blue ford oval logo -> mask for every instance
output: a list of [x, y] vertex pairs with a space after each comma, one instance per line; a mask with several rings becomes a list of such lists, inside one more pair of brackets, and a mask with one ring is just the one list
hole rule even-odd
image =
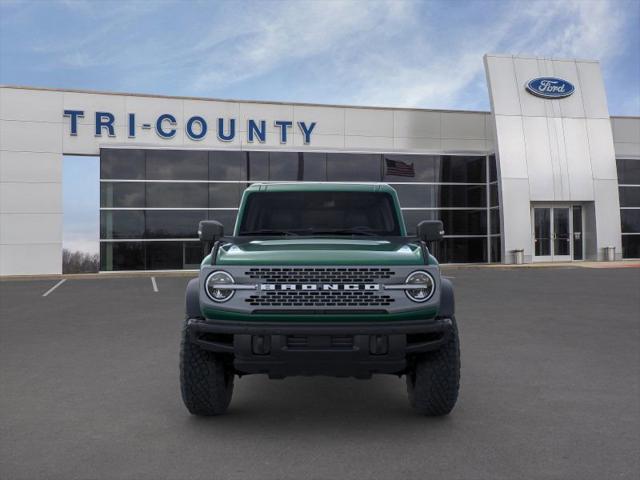
[[559, 78], [551, 77], [541, 77], [530, 80], [526, 85], [526, 89], [532, 94], [544, 98], [561, 98], [570, 96], [575, 90], [574, 85], [567, 81]]

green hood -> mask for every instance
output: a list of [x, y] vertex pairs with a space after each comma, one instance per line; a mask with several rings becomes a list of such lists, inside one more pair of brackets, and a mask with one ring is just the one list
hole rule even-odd
[[411, 242], [404, 238], [384, 239], [364, 239], [306, 238], [300, 238], [294, 239], [275, 239], [253, 240], [240, 243], [227, 243], [221, 246], [218, 252], [217, 265], [419, 265], [424, 263], [421, 249], [418, 244]]

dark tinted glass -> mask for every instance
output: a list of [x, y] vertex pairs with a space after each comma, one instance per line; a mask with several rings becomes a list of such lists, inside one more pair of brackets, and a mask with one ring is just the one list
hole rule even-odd
[[375, 154], [363, 154], [329, 153], [327, 156], [327, 176], [329, 181], [380, 181], [381, 177], [381, 155]]
[[435, 198], [439, 198], [439, 207], [486, 207], [486, 186], [474, 185], [430, 185], [428, 188], [429, 196]]
[[269, 152], [248, 152], [248, 159], [247, 175], [246, 179], [253, 181], [264, 181], [269, 179]]
[[141, 150], [127, 149], [100, 149], [100, 179], [145, 179], [145, 151]]
[[102, 210], [100, 213], [100, 239], [116, 239], [120, 238], [133, 239], [143, 238], [145, 229], [145, 222], [144, 211], [132, 211], [128, 210], [120, 211], [112, 211]]
[[177, 269], [183, 269], [183, 242], [148, 242], [146, 245], [146, 251], [147, 269], [152, 270]]
[[145, 244], [142, 242], [100, 242], [100, 269], [103, 271], [128, 270], [142, 270], [146, 269], [145, 260]]
[[640, 235], [622, 235], [622, 252], [623, 258], [640, 258]]
[[301, 170], [302, 162], [302, 158], [298, 153], [286, 152], [269, 152], [269, 180], [282, 181], [302, 180]]
[[403, 208], [431, 208], [454, 207], [468, 207], [473, 208], [486, 207], [486, 186], [482, 185], [423, 185], [401, 184], [392, 184], [392, 186], [397, 192], [399, 197], [400, 203]]
[[490, 196], [490, 206], [497, 206], [499, 205], [499, 201], [498, 184], [492, 184], [489, 186]]
[[618, 180], [619, 184], [623, 184], [640, 185], [640, 160], [636, 159], [617, 159], [616, 162], [617, 162]]
[[620, 205], [622, 207], [640, 207], [640, 187], [619, 187]]
[[208, 183], [162, 183], [152, 182], [146, 184], [146, 206], [153, 208], [208, 208], [209, 198], [208, 187]]
[[467, 156], [442, 156], [438, 174], [438, 181], [446, 182], [465, 183], [486, 183], [486, 161], [485, 157]]
[[497, 181], [497, 166], [496, 159], [495, 155], [490, 155], [489, 158], [489, 178], [490, 182]]
[[497, 263], [501, 262], [501, 237], [490, 237], [491, 258], [491, 262]]
[[209, 180], [245, 180], [247, 175], [246, 171], [247, 167], [247, 156], [246, 152], [236, 151], [211, 151], [209, 154]]
[[426, 210], [422, 211], [418, 210], [405, 210], [403, 213], [407, 230], [409, 234], [415, 234], [415, 228], [418, 223], [423, 220], [442, 220], [446, 235], [486, 235], [487, 231], [486, 220], [487, 222], [486, 210]]
[[306, 152], [302, 154], [303, 158], [302, 173], [302, 179], [306, 181], [327, 181], [326, 153], [323, 153]]
[[209, 176], [208, 169], [208, 153], [205, 151], [184, 151], [162, 150], [147, 150], [147, 160], [146, 164], [147, 174], [147, 179], [170, 180], [207, 180]]
[[438, 211], [439, 219], [443, 221], [445, 235], [485, 235], [487, 232], [487, 210], [442, 210]]
[[224, 231], [225, 235], [232, 235], [234, 230], [237, 214], [237, 210], [209, 210], [209, 220], [214, 220], [218, 221], [224, 225]]
[[124, 183], [101, 182], [100, 187], [100, 206], [104, 208], [145, 208], [145, 184], [140, 182]]
[[438, 215], [437, 211], [421, 210], [403, 210], [402, 214], [403, 214], [406, 229], [408, 235], [416, 235], [416, 227], [419, 222], [425, 220], [438, 220]]
[[207, 219], [209, 213], [205, 210], [189, 211], [159, 210], [148, 210], [146, 213], [146, 227], [145, 238], [198, 238], [197, 232], [199, 221]]
[[437, 171], [437, 167], [440, 161], [440, 157], [435, 155], [384, 155], [383, 164], [383, 181], [392, 182], [436, 182], [438, 178]]
[[291, 231], [301, 235], [310, 235], [316, 233], [324, 233], [351, 234], [341, 230], [369, 232], [381, 235], [400, 235], [400, 229], [395, 213], [392, 197], [386, 193], [368, 192], [302, 192], [260, 192], [251, 194], [248, 199], [240, 231], [241, 235], [248, 235], [265, 230], [282, 231]]
[[622, 233], [640, 233], [640, 209], [636, 210], [621, 210]]
[[480, 237], [478, 238], [446, 238], [439, 242], [432, 242], [430, 249], [439, 261], [443, 263], [468, 263], [487, 262], [487, 241], [486, 237]]
[[205, 245], [198, 241], [199, 242], [184, 242], [184, 263], [186, 268], [198, 268], [203, 258], [207, 255], [208, 251], [205, 250]]
[[226, 207], [237, 208], [239, 204], [242, 193], [246, 187], [246, 184], [234, 183], [211, 183], [209, 186], [209, 208], [224, 208]]
[[493, 234], [497, 234], [501, 233], [500, 214], [500, 210], [498, 209], [493, 209], [491, 210], [490, 211], [490, 233]]

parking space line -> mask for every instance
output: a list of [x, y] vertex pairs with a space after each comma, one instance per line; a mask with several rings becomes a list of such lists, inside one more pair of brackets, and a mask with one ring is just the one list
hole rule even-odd
[[57, 288], [61, 285], [66, 282], [66, 279], [62, 279], [56, 284], [44, 293], [43, 292], [42, 297], [46, 297], [51, 293]]
[[153, 290], [154, 292], [158, 292], [158, 289], [155, 277], [152, 276], [151, 279]]
[[454, 279], [457, 277], [449, 276], [443, 276], [443, 278], [448, 279]]

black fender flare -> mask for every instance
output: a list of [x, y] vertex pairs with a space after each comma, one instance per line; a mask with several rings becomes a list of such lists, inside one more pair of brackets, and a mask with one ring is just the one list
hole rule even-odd
[[440, 304], [438, 314], [438, 318], [452, 318], [455, 313], [455, 305], [454, 290], [452, 282], [449, 280], [441, 277], [441, 281]]
[[204, 318], [200, 308], [199, 297], [199, 278], [194, 278], [189, 281], [187, 285], [185, 299], [185, 312], [187, 318]]

